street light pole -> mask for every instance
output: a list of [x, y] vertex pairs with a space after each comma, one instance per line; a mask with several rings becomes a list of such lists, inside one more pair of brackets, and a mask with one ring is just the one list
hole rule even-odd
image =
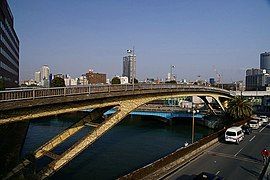
[[134, 51], [134, 47], [133, 45], [132, 54], [132, 80], [133, 92], [134, 90], [134, 81], [135, 71], [134, 73], [135, 69], [135, 62]]
[[[192, 112], [192, 132], [191, 139], [191, 143], [194, 143], [195, 135], [195, 113], [199, 112], [200, 111], [195, 109], [195, 106], [192, 102], [192, 107], [191, 112], [192, 110], [191, 114]], [[187, 111], [190, 112], [190, 110]]]
[[195, 131], [194, 127], [195, 119], [194, 117], [195, 111], [193, 106], [192, 111], [192, 145], [194, 141], [194, 131]]

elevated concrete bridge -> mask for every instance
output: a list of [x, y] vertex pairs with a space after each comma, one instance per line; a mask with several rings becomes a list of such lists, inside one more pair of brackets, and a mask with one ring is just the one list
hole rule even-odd
[[259, 97], [270, 96], [270, 91], [235, 91], [230, 94], [234, 95], [241, 96], [241, 95], [245, 97]]
[[[201, 98], [212, 111], [213, 109], [206, 97], [213, 97], [223, 111], [227, 100], [232, 96], [229, 91], [217, 88], [200, 86], [190, 86], [173, 84], [143, 85], [139, 85], [134, 86], [130, 85], [96, 86], [88, 86], [64, 88], [36, 89], [0, 92], [0, 124], [10, 123], [25, 120], [29, 120], [37, 118], [88, 109], [95, 109], [84, 118], [70, 127], [36, 150], [33, 155], [37, 159], [46, 156], [54, 160], [36, 174], [41, 180], [50, 176], [61, 168], [75, 157], [125, 117], [132, 111], [144, 104], [158, 99], [169, 98], [173, 98], [187, 96], [197, 96]], [[94, 130], [90, 132], [66, 151], [59, 155], [52, 152], [53, 149], [73, 135], [81, 130], [85, 126], [93, 126]], [[113, 108], [117, 108], [116, 113], [106, 119], [100, 124], [93, 123], [107, 111]], [[7, 179], [19, 172], [26, 166], [32, 163], [26, 159], [11, 172], [7, 175]]]

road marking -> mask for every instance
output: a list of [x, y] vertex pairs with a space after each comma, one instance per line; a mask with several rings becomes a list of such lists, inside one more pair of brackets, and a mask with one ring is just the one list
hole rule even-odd
[[237, 156], [244, 148], [244, 147], [240, 149], [234, 156]]
[[243, 146], [234, 156], [236, 157], [248, 144], [247, 144]]
[[211, 155], [220, 156], [220, 157], [224, 157], [237, 160], [248, 162], [256, 164], [261, 164], [261, 162], [255, 161], [248, 158], [238, 157], [236, 157], [232, 155], [221, 153], [210, 151], [206, 152]]
[[263, 133], [255, 132], [252, 134], [257, 134], [265, 136], [269, 136], [270, 134], [270, 133]]
[[214, 175], [218, 175], [220, 172], [221, 171], [216, 171], [218, 172]]
[[268, 124], [264, 126], [259, 132], [261, 132], [270, 124]]
[[251, 142], [256, 136], [256, 135], [252, 137], [249, 141]]

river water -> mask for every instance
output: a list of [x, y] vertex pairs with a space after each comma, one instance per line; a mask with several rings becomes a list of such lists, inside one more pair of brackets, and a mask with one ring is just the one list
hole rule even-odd
[[[114, 179], [128, 173], [152, 162], [170, 153], [183, 146], [186, 141], [191, 142], [191, 120], [178, 119], [174, 119], [172, 125], [168, 125], [154, 117], [140, 116], [129, 116], [110, 130], [93, 144], [58, 172], [51, 177], [51, 179]], [[78, 117], [66, 117], [64, 118], [54, 117], [47, 118], [33, 121], [30, 124], [22, 151], [22, 156], [23, 156], [31, 152], [78, 120]], [[81, 137], [91, 130], [91, 128], [87, 127], [66, 142], [57, 147], [53, 152], [60, 154], [74, 143], [77, 139]], [[195, 125], [195, 139], [197, 140], [213, 132], [213, 131], [205, 127]], [[43, 158], [37, 162], [38, 167], [49, 162], [49, 158]]]

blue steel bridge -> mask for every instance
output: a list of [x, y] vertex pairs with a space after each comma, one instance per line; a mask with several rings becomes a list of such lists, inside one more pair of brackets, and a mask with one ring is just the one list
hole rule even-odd
[[[192, 118], [192, 113], [185, 111], [170, 111], [172, 112], [164, 111], [150, 111], [140, 110], [136, 110], [129, 113], [129, 115], [146, 116], [151, 116], [163, 118], [165, 122], [169, 122], [174, 118]], [[114, 109], [112, 109], [104, 113], [105, 116], [108, 116], [113, 114], [117, 111]], [[200, 114], [201, 113], [196, 113], [195, 115], [194, 113], [194, 118], [199, 119], [203, 119], [204, 115]]]

